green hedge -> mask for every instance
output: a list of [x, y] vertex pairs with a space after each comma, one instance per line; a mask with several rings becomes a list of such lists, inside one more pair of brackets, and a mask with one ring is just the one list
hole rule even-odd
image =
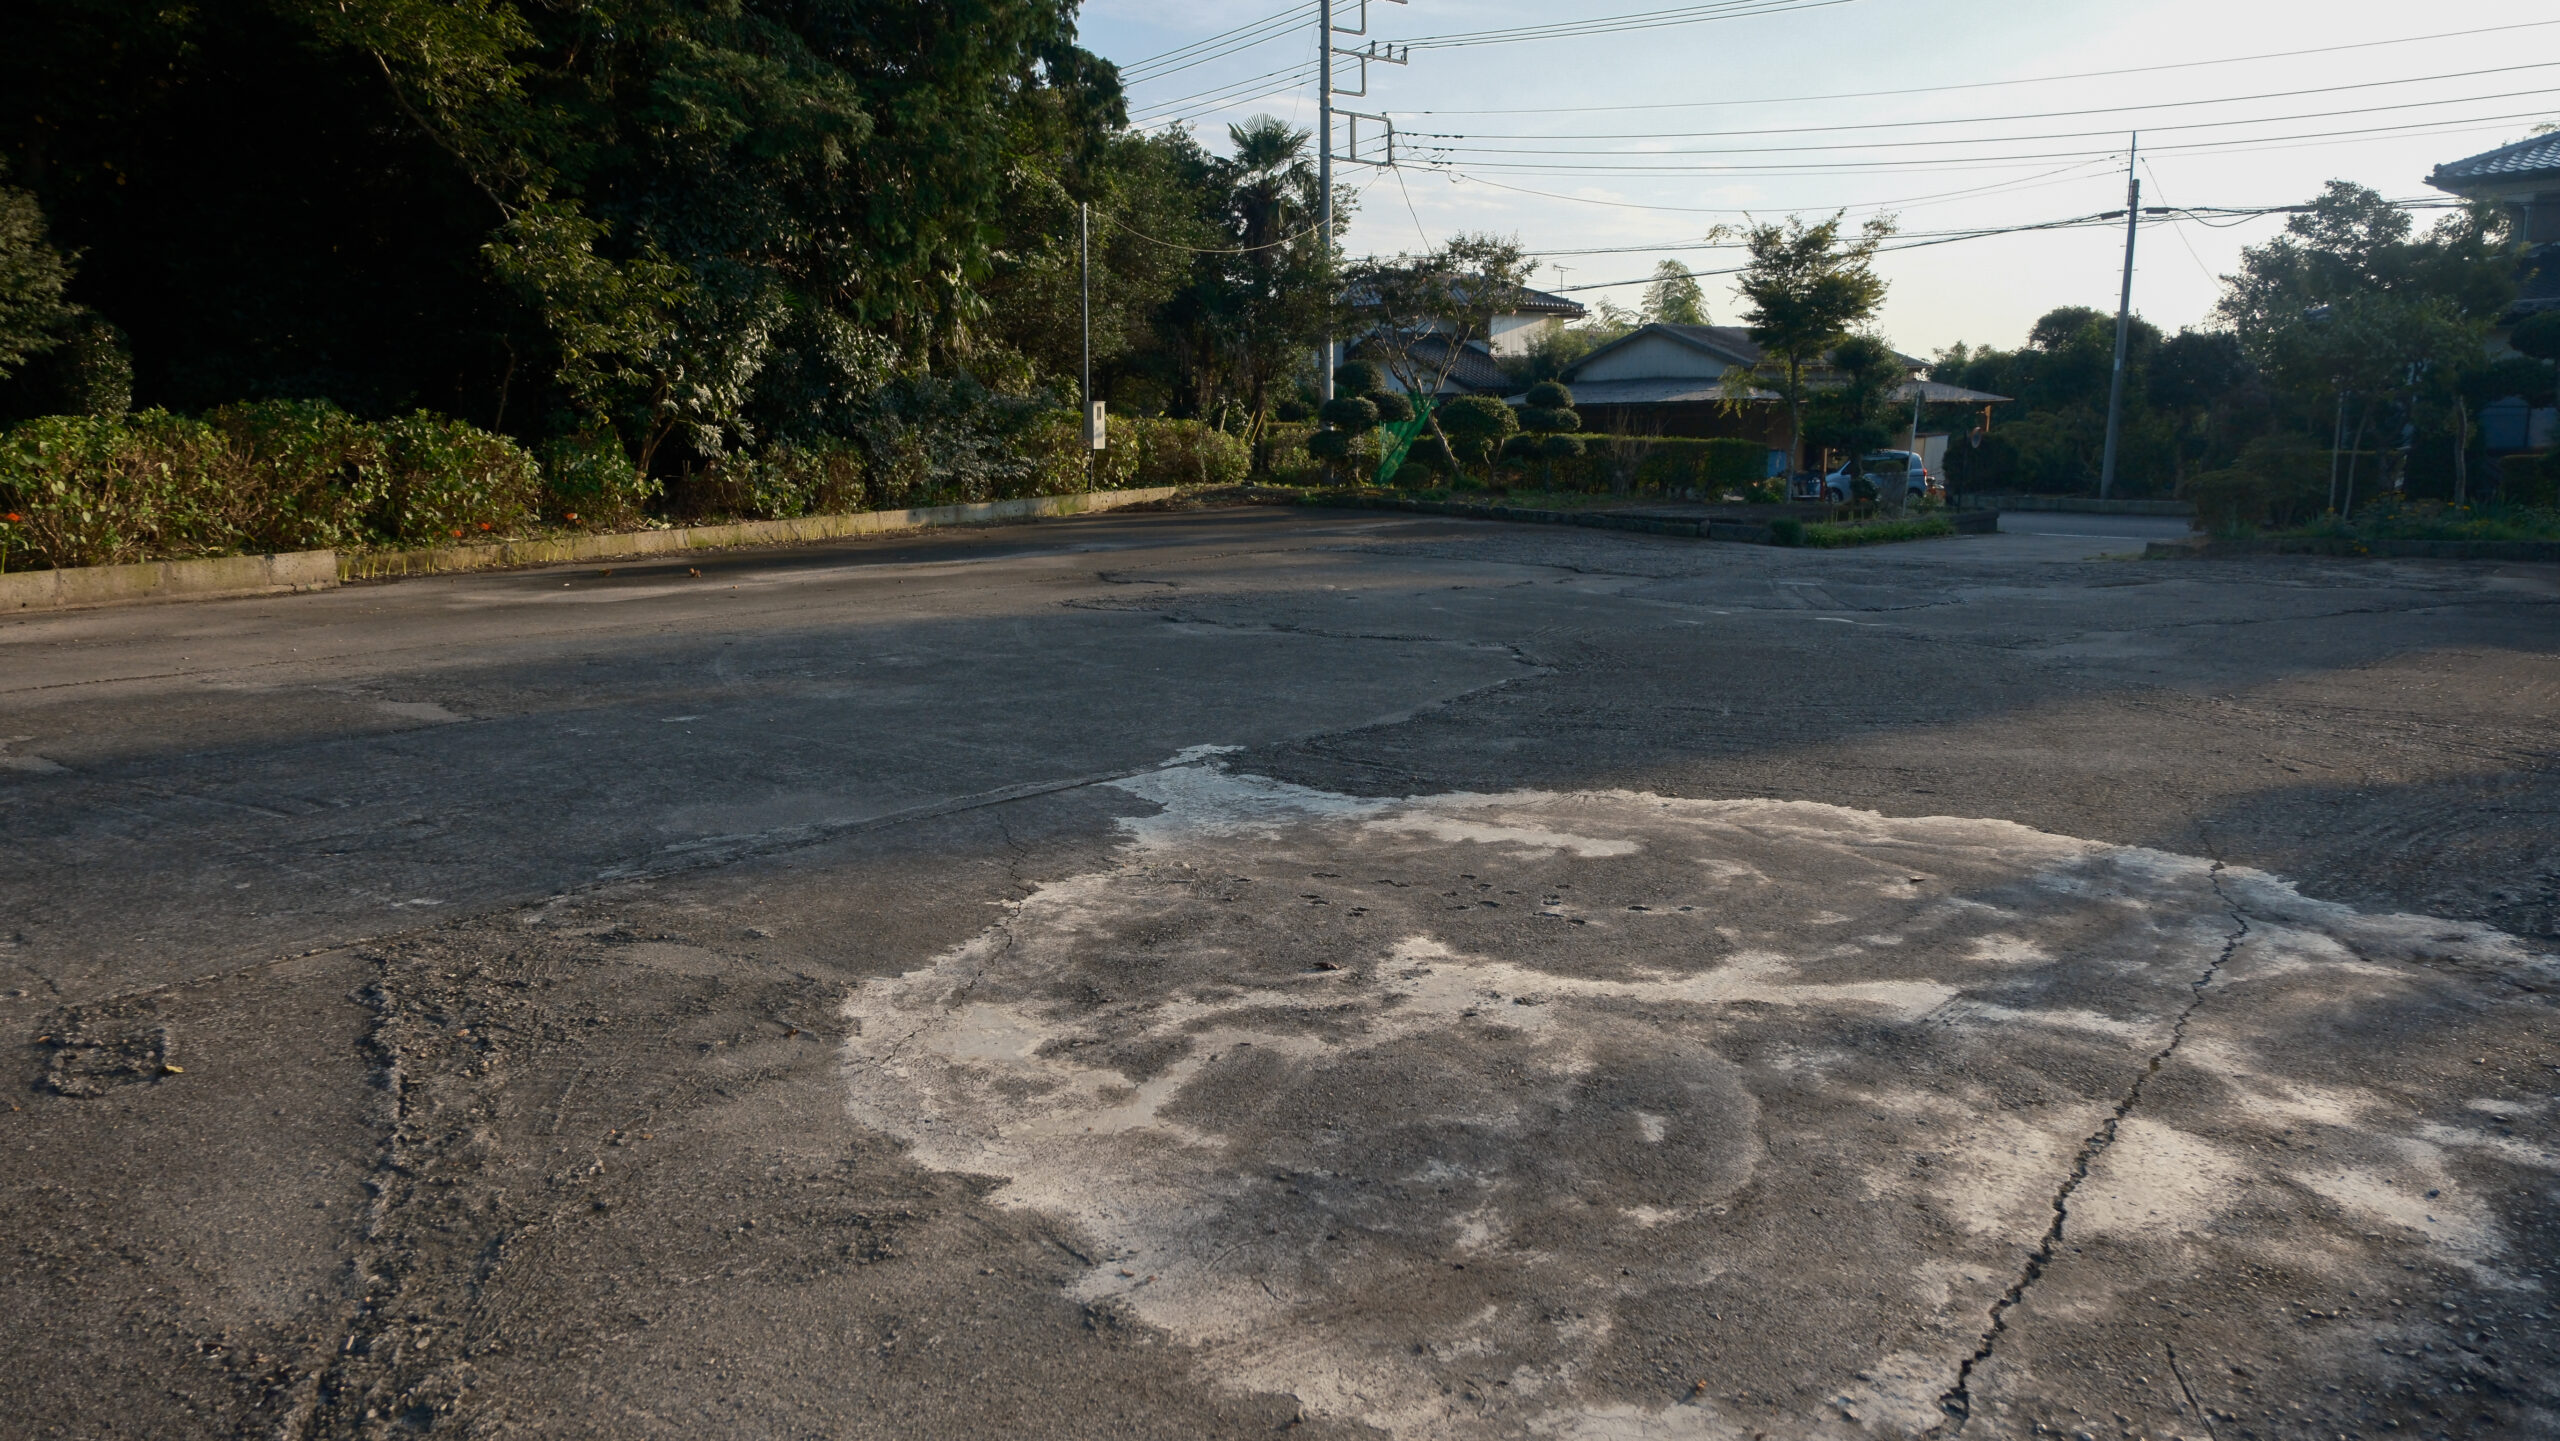
[[[1509, 467], [1534, 472], [1542, 482], [1560, 491], [1633, 493], [1701, 490], [1713, 495], [1749, 491], [1765, 479], [1768, 447], [1754, 441], [1732, 438], [1691, 439], [1592, 434], [1581, 436], [1582, 454]], [[1427, 464], [1426, 446], [1417, 444], [1415, 460]]]
[[225, 553], [407, 544], [518, 529], [535, 517], [541, 496], [541, 474], [532, 457], [507, 439], [423, 412], [378, 423], [359, 422], [323, 402], [285, 401], [230, 406], [193, 419], [155, 410], [114, 417], [52, 416], [23, 422], [0, 437], [0, 513], [9, 514], [8, 565], [78, 566]]
[[[2190, 477], [2181, 496], [2196, 506], [2198, 528], [2221, 533], [2304, 524], [2324, 512], [2330, 500], [2332, 454], [2327, 448], [2289, 438], [2263, 437], [2246, 445], [2233, 467]], [[2369, 452], [2359, 458], [2357, 485], [2369, 491], [2377, 482], [2381, 459]], [[2338, 473], [2343, 477], [2346, 461], [2337, 461]]]
[[[230, 553], [410, 546], [522, 532], [545, 522], [604, 530], [640, 524], [662, 497], [657, 482], [639, 475], [610, 433], [565, 438], [546, 446], [541, 463], [509, 439], [424, 412], [366, 423], [322, 401], [276, 401], [225, 407], [194, 418], [153, 410], [113, 417], [53, 416], [23, 422], [0, 436], [0, 564], [12, 569], [93, 565]], [[1108, 450], [1087, 452], [1076, 412], [1046, 412], [1001, 439], [940, 437], [921, 425], [882, 442], [849, 440], [717, 457], [687, 474], [672, 509], [681, 515], [768, 518], [1136, 487], [1240, 484], [1251, 469], [1245, 441], [1194, 421], [1116, 420]], [[980, 450], [950, 462], [973, 439]]]

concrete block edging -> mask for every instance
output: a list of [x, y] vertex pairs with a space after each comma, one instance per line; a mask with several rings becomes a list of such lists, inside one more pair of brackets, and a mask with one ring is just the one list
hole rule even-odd
[[8, 573], [0, 576], [0, 614], [101, 607], [201, 599], [250, 597], [327, 589], [339, 583], [339, 561], [335, 551], [322, 550], [292, 553], [232, 556]]
[[1092, 513], [1171, 499], [1182, 493], [1182, 487], [1157, 487], [979, 503], [479, 544], [460, 544], [397, 552], [318, 551], [202, 558], [0, 574], [0, 615], [193, 600], [253, 597], [329, 589], [343, 582], [656, 555], [703, 549], [803, 543], [890, 532]]
[[397, 552], [352, 552], [339, 555], [338, 579], [348, 581], [648, 556], [704, 549], [807, 543], [880, 533], [1092, 513], [1170, 499], [1181, 493], [1181, 487], [1157, 487], [940, 506], [477, 544], [460, 544]]

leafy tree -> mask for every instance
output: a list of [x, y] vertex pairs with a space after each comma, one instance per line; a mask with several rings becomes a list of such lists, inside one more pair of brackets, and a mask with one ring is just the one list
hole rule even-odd
[[[2523, 318], [2511, 328], [2508, 334], [2508, 345], [2521, 355], [2551, 365], [2553, 378], [2560, 379], [2560, 310], [2544, 310]], [[2560, 393], [2553, 393], [2555, 406], [2560, 406]]]
[[1322, 195], [1308, 132], [1265, 115], [1229, 130], [1234, 153], [1222, 172], [1229, 187], [1228, 213], [1235, 254], [1221, 257], [1226, 342], [1241, 389], [1258, 458], [1262, 452], [1271, 396], [1283, 377], [1330, 331], [1335, 314], [1336, 266], [1333, 238], [1318, 231]]
[[1466, 394], [1435, 408], [1435, 436], [1461, 466], [1471, 464], [1484, 467], [1489, 481], [1491, 468], [1506, 441], [1519, 429], [1518, 419], [1510, 406], [1494, 396]]
[[667, 441], [699, 455], [797, 430], [848, 430], [894, 370], [972, 365], [998, 351], [989, 309], [1012, 174], [1044, 168], [1076, 176], [1103, 162], [1103, 139], [1121, 118], [1115, 75], [1074, 45], [1073, 0], [811, 0], [694, 6], [639, 0], [559, 6], [516, 0], [204, 0], [34, 0], [0, 10], [0, 148], [17, 158], [64, 236], [90, 254], [76, 297], [133, 332], [144, 398], [197, 406], [243, 394], [323, 394], [376, 414], [430, 400], [495, 425], [619, 431], [634, 456], [663, 467]]
[[[1168, 395], [1180, 386], [1159, 327], [1173, 298], [1194, 283], [1206, 266], [1203, 253], [1232, 243], [1222, 222], [1217, 164], [1184, 130], [1146, 134], [1118, 132], [1103, 140], [1086, 165], [1016, 165], [1005, 174], [1007, 193], [1000, 225], [1004, 242], [990, 257], [988, 277], [978, 286], [988, 305], [972, 367], [992, 371], [1013, 357], [1033, 380], [1069, 388], [1080, 379], [1084, 341], [1080, 203], [1091, 204], [1091, 335], [1098, 397], [1111, 397], [1117, 409], [1142, 395]], [[1142, 411], [1163, 409], [1158, 400], [1130, 407]]]
[[[1409, 395], [1429, 397], [1442, 393], [1452, 368], [1469, 343], [1490, 336], [1494, 317], [1518, 309], [1532, 265], [1516, 241], [1464, 234], [1423, 255], [1364, 261], [1349, 268], [1345, 282], [1352, 319], [1361, 331], [1360, 352], [1374, 356]], [[1445, 418], [1456, 406], [1436, 407], [1429, 420], [1433, 438], [1462, 460], [1475, 453], [1468, 443], [1456, 442]], [[1507, 407], [1496, 401], [1507, 425], [1491, 443], [1517, 427]]]
[[1564, 370], [1594, 351], [1631, 333], [1641, 322], [1636, 314], [1603, 299], [1593, 302], [1584, 321], [1569, 325], [1551, 321], [1533, 333], [1525, 354], [1502, 357], [1500, 363], [1514, 382], [1525, 385], [1559, 378]]
[[1524, 434], [1512, 442], [1524, 458], [1539, 461], [1544, 484], [1552, 489], [1554, 462], [1581, 457], [1585, 447], [1576, 432], [1581, 428], [1581, 418], [1575, 409], [1571, 390], [1560, 382], [1548, 381], [1530, 387], [1516, 416]]
[[44, 216], [35, 196], [26, 191], [0, 185], [0, 378], [6, 378], [33, 356], [53, 346], [71, 313], [62, 296], [71, 268], [46, 239]]
[[[1818, 395], [1809, 408], [1807, 435], [1818, 444], [1843, 453], [1854, 477], [1860, 461], [1868, 452], [1884, 448], [1892, 439], [1893, 391], [1909, 378], [1903, 359], [1880, 338], [1854, 334], [1833, 347], [1827, 360], [1839, 381]], [[1879, 493], [1891, 510], [1899, 511], [1902, 503], [1901, 486], [1889, 486]]]
[[2205, 432], [2243, 384], [2253, 378], [2251, 367], [2236, 338], [2227, 332], [2186, 329], [2159, 343], [2148, 367], [2147, 384], [2141, 393], [2151, 411], [2166, 417], [2171, 428], [2172, 460], [2177, 486], [2183, 489], [2192, 461], [2205, 445]]
[[1727, 373], [1728, 391], [1738, 403], [1758, 378], [1774, 386], [1789, 408], [1793, 449], [1800, 454], [1805, 440], [1805, 409], [1812, 371], [1826, 353], [1871, 316], [1883, 300], [1887, 284], [1872, 271], [1872, 258], [1896, 227], [1889, 217], [1870, 218], [1854, 239], [1844, 239], [1840, 213], [1809, 225], [1800, 218], [1751, 226], [1744, 234], [1750, 260], [1736, 286], [1746, 302], [1745, 323], [1765, 358], [1753, 372], [1737, 367]]
[[1657, 265], [1654, 279], [1645, 292], [1641, 313], [1647, 323], [1704, 325], [1708, 323], [1703, 290], [1688, 268], [1676, 261], [1664, 260]]

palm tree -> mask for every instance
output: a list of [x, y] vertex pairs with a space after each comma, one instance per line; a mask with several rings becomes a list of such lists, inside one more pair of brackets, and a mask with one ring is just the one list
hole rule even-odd
[[1320, 182], [1311, 156], [1312, 133], [1266, 115], [1228, 127], [1234, 154], [1221, 165], [1234, 253], [1224, 258], [1225, 306], [1235, 370], [1247, 389], [1248, 437], [1258, 467], [1265, 462], [1268, 401], [1273, 384], [1322, 330], [1322, 322], [1331, 305], [1331, 238], [1312, 234], [1321, 206]]

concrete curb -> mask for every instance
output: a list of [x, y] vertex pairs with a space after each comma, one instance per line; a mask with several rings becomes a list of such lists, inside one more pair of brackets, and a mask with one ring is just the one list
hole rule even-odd
[[958, 505], [444, 547], [398, 552], [315, 551], [19, 572], [0, 575], [0, 614], [269, 595], [328, 589], [344, 582], [664, 554], [700, 549], [804, 543], [899, 531], [1093, 513], [1171, 499], [1183, 493], [1181, 487], [1158, 487]]
[[2196, 511], [2191, 503], [2172, 500], [2101, 500], [2093, 498], [2025, 495], [1964, 496], [1962, 503], [1968, 509], [2004, 510], [2152, 516], [2192, 518]]
[[324, 550], [294, 553], [233, 556], [0, 574], [0, 614], [268, 595], [328, 589], [339, 583], [337, 552]]
[[[1405, 497], [1316, 492], [1301, 503], [1355, 508], [1392, 510], [1519, 523], [1578, 526], [1749, 544], [1774, 544], [1774, 535], [1769, 525], [1707, 517], [1696, 518], [1638, 511], [1564, 511], [1499, 505], [1430, 501]], [[1988, 534], [1997, 532], [1997, 511], [1944, 512], [1959, 534]]]
[[2560, 541], [2460, 541], [2408, 539], [2360, 541], [2336, 538], [2277, 537], [2251, 540], [2197, 540], [2149, 543], [2144, 552], [2146, 559], [2227, 558], [2262, 555], [2306, 555], [2371, 559], [2409, 558], [2519, 562], [2560, 562]]
[[878, 511], [473, 545], [442, 546], [403, 552], [345, 553], [338, 558], [338, 579], [351, 581], [648, 556], [702, 549], [807, 543], [887, 532], [1092, 513], [1170, 499], [1182, 493], [1180, 487], [1158, 487], [899, 510]]

